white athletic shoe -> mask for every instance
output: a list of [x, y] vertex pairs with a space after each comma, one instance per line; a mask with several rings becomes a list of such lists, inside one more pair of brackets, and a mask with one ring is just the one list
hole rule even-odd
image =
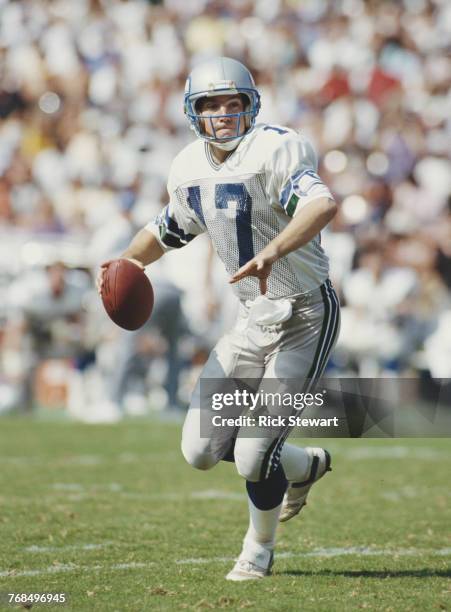
[[244, 549], [232, 570], [227, 574], [226, 579], [232, 581], [240, 581], [260, 579], [270, 575], [273, 562], [273, 552], [268, 550], [263, 550], [257, 554], [254, 554], [250, 551], [246, 551], [246, 546]]
[[307, 497], [311, 487], [316, 482], [328, 471], [331, 471], [331, 457], [327, 450], [320, 448], [312, 448], [308, 447], [305, 449], [309, 454], [311, 459], [307, 479], [301, 482], [289, 482], [287, 490], [285, 494], [279, 520], [281, 522], [287, 521], [298, 514], [306, 504]]

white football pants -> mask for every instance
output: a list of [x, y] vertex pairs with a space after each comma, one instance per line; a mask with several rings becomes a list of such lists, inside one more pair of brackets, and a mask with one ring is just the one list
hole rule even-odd
[[[299, 296], [292, 300], [292, 316], [278, 326], [273, 326], [264, 331], [249, 320], [249, 308], [241, 303], [235, 327], [221, 338], [207, 360], [193, 394], [191, 403], [184, 424], [182, 438], [182, 451], [185, 458], [192, 466], [202, 470], [210, 469], [228, 453], [235, 439], [234, 457], [238, 473], [247, 480], [255, 482], [265, 479], [278, 467], [283, 444], [291, 429], [285, 426], [276, 431], [272, 428], [267, 431], [263, 428], [259, 431], [235, 427], [211, 427], [211, 396], [217, 383], [219, 393], [225, 391], [220, 382], [225, 378], [259, 381], [262, 386], [270, 380], [288, 380], [305, 381], [309, 393], [324, 370], [329, 356], [338, 336], [340, 319], [338, 299], [329, 279], [322, 286], [312, 292]], [[212, 413], [227, 417], [227, 407], [223, 407], [220, 412]], [[206, 431], [205, 422], [210, 423]]]

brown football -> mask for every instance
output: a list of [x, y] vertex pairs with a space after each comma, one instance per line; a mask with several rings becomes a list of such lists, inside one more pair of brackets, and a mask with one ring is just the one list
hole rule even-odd
[[127, 330], [132, 331], [142, 327], [150, 316], [154, 305], [154, 295], [152, 286], [148, 278], [140, 267], [127, 259], [117, 259], [111, 261], [103, 273], [102, 300], [107, 313], [114, 323]]

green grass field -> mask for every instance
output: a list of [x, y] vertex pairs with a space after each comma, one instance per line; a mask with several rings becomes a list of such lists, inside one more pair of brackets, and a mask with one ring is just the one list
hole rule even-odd
[[6, 605], [6, 593], [40, 592], [67, 593], [68, 603], [63, 606], [34, 605], [38, 609], [131, 611], [228, 609], [329, 611], [368, 610], [451, 610], [451, 486], [451, 441], [442, 439], [362, 440], [329, 439], [323, 443], [333, 454], [333, 471], [312, 489], [308, 505], [298, 517], [280, 527], [274, 575], [260, 582], [228, 583], [223, 579], [239, 550], [248, 519], [243, 484], [231, 464], [222, 464], [209, 472], [197, 472], [185, 464], [179, 449], [180, 425], [172, 423], [126, 422], [111, 427], [10, 419], [0, 419], [0, 587], [4, 609], [19, 609], [19, 605]]

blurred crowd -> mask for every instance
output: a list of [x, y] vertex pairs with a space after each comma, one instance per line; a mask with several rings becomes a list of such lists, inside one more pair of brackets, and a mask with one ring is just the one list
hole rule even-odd
[[[297, 127], [314, 143], [320, 159], [320, 174], [340, 203], [340, 211], [322, 240], [331, 259], [331, 275], [343, 303], [342, 332], [330, 366], [334, 372], [364, 376], [413, 375], [422, 371], [436, 377], [451, 377], [451, 163], [449, 158], [451, 129], [451, 4], [445, 0], [153, 0], [56, 0], [0, 1], [0, 317], [1, 321], [0, 410], [18, 404], [27, 405], [47, 379], [56, 384], [70, 372], [71, 383], [63, 398], [75, 412], [106, 397], [114, 409], [140, 412], [152, 392], [155, 406], [182, 405], [206, 354], [233, 316], [233, 299], [228, 292], [225, 275], [202, 237], [191, 243], [182, 259], [169, 256], [149, 271], [164, 312], [175, 312], [177, 336], [165, 327], [165, 317], [130, 339], [117, 331], [104, 315], [92, 285], [98, 263], [120, 253], [135, 231], [161, 210], [167, 199], [165, 184], [172, 157], [193, 138], [182, 111], [185, 76], [196, 62], [217, 54], [238, 58], [252, 70], [262, 96], [261, 121]], [[118, 359], [123, 372], [135, 371], [137, 383], [128, 374], [118, 391]]]

